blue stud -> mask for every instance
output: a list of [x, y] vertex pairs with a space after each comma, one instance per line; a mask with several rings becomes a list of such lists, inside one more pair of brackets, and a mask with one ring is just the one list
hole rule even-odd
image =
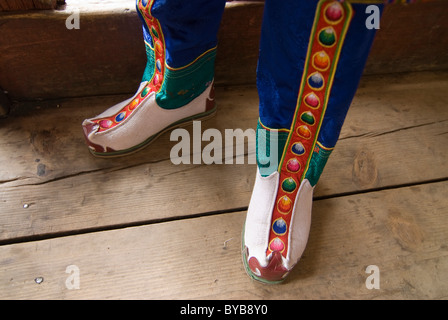
[[116, 123], [117, 122], [122, 122], [120, 121], [124, 120], [126, 113], [127, 112], [123, 112], [119, 113], [115, 118]]
[[305, 153], [305, 149], [302, 143], [298, 142], [299, 143], [294, 143], [291, 149], [291, 150], [294, 154], [299, 155], [299, 156], [304, 154]]
[[316, 89], [321, 89], [324, 85], [324, 81], [323, 77], [319, 72], [315, 72], [308, 77], [308, 83], [311, 88]]
[[282, 235], [286, 233], [287, 229], [287, 225], [285, 220], [281, 218], [275, 220], [273, 224], [272, 228], [275, 234], [280, 235]]

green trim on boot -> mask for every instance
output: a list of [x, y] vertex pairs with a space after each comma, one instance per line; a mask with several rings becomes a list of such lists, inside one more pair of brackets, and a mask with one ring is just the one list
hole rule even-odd
[[315, 186], [317, 183], [321, 175], [329, 157], [330, 157], [333, 148], [326, 148], [322, 146], [319, 142], [317, 142], [310, 161], [308, 169], [305, 174], [305, 178], [310, 182], [311, 186]]
[[159, 106], [165, 109], [175, 109], [184, 106], [200, 95], [210, 85], [213, 80], [214, 74], [214, 68], [216, 53], [216, 48], [212, 48], [203, 54], [190, 64], [181, 68], [171, 68], [166, 65], [163, 84], [160, 90], [156, 95], [156, 101]]
[[[256, 157], [257, 163], [261, 176], [266, 177], [278, 170], [278, 164], [281, 158], [288, 137], [289, 131], [284, 129], [273, 129], [265, 127], [258, 119], [256, 137]], [[334, 148], [328, 148], [317, 142], [314, 150], [312, 154], [310, 162], [305, 174], [305, 177], [310, 183], [312, 187], [316, 185], [331, 154]], [[277, 144], [277, 155], [275, 152], [271, 155], [271, 147], [273, 147]], [[275, 158], [273, 162], [272, 161], [271, 156]]]

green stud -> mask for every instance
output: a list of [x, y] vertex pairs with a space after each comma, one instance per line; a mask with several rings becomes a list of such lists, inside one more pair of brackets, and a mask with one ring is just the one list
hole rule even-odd
[[329, 27], [325, 28], [319, 32], [319, 41], [325, 46], [333, 46], [336, 41], [336, 35], [334, 30], [332, 27]]
[[301, 118], [302, 121], [310, 125], [314, 125], [315, 121], [313, 114], [309, 111], [302, 113]]
[[150, 90], [151, 89], [147, 86], [144, 86], [146, 87], [142, 90], [141, 95], [142, 98], [146, 96]]
[[287, 192], [292, 192], [296, 189], [297, 185], [293, 178], [286, 178], [282, 183], [282, 189]]
[[159, 37], [158, 33], [154, 27], [152, 25], [151, 30], [151, 31], [154, 36], [154, 37], [158, 39]]

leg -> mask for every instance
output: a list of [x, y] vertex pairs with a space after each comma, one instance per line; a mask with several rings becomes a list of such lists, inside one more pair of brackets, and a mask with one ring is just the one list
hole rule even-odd
[[83, 122], [83, 129], [90, 151], [96, 156], [118, 156], [133, 152], [147, 145], [165, 131], [191, 120], [210, 117], [216, 111], [213, 94], [214, 62], [216, 53], [217, 33], [226, 0], [194, 0], [186, 2], [181, 0], [137, 0], [137, 11], [143, 22], [143, 32], [147, 56], [147, 63], [140, 86], [133, 97], [108, 109], [101, 114]]
[[[269, 151], [277, 144], [279, 158], [274, 159], [260, 148], [257, 152], [258, 167], [256, 180], [246, 219], [243, 242], [243, 258], [248, 274], [255, 279], [266, 282], [277, 282], [283, 280], [300, 258], [306, 246], [310, 227], [313, 190], [337, 140], [346, 114], [357, 88], [375, 33], [365, 27], [365, 4], [329, 0], [311, 1], [277, 1], [266, 0], [257, 78], [260, 101], [260, 115], [256, 139], [265, 141], [256, 145], [271, 144]], [[264, 165], [267, 159], [271, 160], [271, 166]]]

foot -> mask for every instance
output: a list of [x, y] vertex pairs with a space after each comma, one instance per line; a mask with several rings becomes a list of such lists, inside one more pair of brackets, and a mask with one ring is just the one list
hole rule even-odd
[[[305, 178], [298, 187], [296, 184], [296, 195], [292, 202], [288, 197], [281, 198], [280, 201], [276, 201], [277, 189], [283, 187], [279, 180], [280, 174], [276, 171], [264, 178], [257, 169], [257, 175], [245, 222], [243, 238], [243, 261], [247, 272], [250, 277], [261, 282], [272, 284], [282, 282], [298, 261], [305, 249], [310, 229], [313, 188]], [[282, 216], [274, 220], [272, 218], [274, 207]], [[287, 191], [291, 193], [295, 191]]]
[[194, 120], [205, 119], [214, 115], [216, 111], [214, 96], [214, 88], [212, 83], [207, 85], [203, 93], [185, 105], [175, 109], [168, 109], [160, 107], [156, 100], [156, 94], [152, 88], [153, 82], [142, 82], [135, 95], [129, 99], [111, 107], [101, 114], [93, 118], [85, 120], [82, 124], [84, 135], [90, 151], [93, 155], [101, 157], [122, 156], [135, 152], [147, 146], [165, 131], [184, 125]]
[[101, 114], [93, 118], [85, 120], [82, 125], [85, 137], [91, 153], [96, 156], [105, 157], [126, 155], [141, 149], [149, 144], [164, 132], [175, 127], [183, 125], [190, 121], [207, 118], [213, 115], [216, 111], [214, 99], [213, 80], [216, 47], [211, 48], [201, 54], [188, 64], [178, 67], [170, 66], [167, 61], [168, 52], [163, 31], [160, 22], [151, 15], [152, 2], [144, 1], [137, 1], [138, 12], [144, 23], [143, 31], [147, 57], [147, 62], [142, 81], [139, 88], [133, 97], [110, 108]]

